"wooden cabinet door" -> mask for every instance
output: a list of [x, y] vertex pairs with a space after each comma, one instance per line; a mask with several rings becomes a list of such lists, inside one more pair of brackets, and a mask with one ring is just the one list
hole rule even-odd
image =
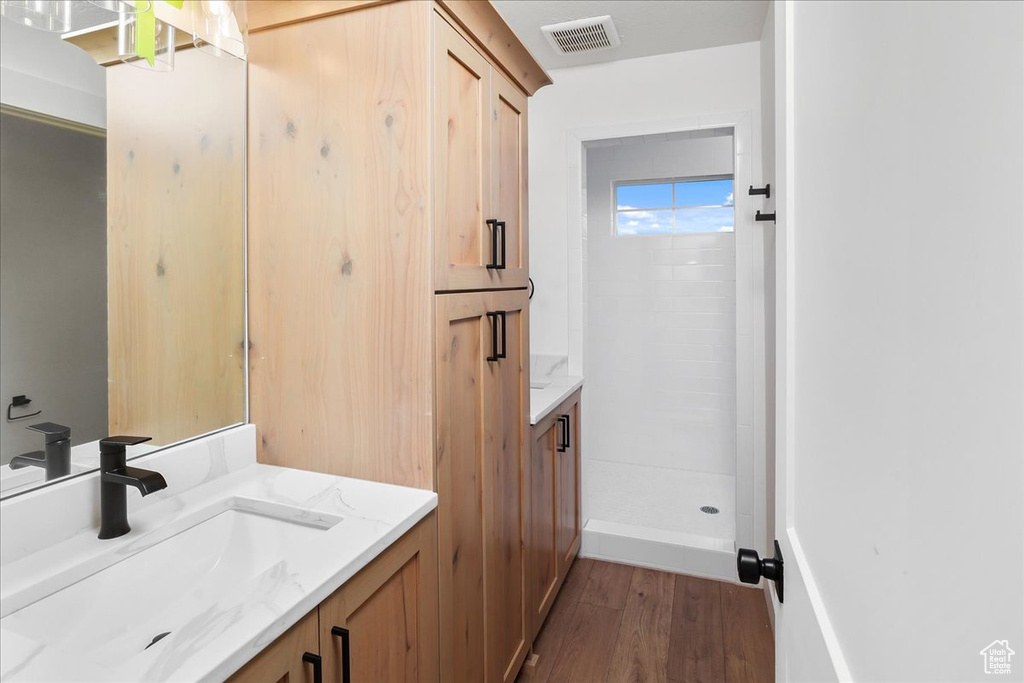
[[314, 683], [314, 664], [303, 660], [304, 654], [319, 655], [318, 613], [315, 609], [263, 650], [229, 679], [230, 683]]
[[529, 362], [528, 299], [526, 290], [489, 293], [488, 298], [492, 306], [504, 314], [500, 317], [502, 358], [494, 364], [499, 375], [498, 393], [495, 398], [500, 425], [494, 459], [487, 463], [484, 482], [488, 538], [486, 542], [487, 625], [488, 681], [514, 681], [530, 645], [526, 590], [528, 567], [525, 533], [527, 512], [526, 451], [529, 439]]
[[528, 278], [527, 159], [527, 97], [497, 71], [492, 71], [491, 113], [492, 117], [493, 201], [493, 218], [501, 222], [500, 246], [502, 251], [501, 258], [505, 270], [491, 270], [490, 285], [504, 287], [526, 287]]
[[563, 450], [557, 453], [557, 477], [558, 499], [557, 525], [559, 576], [564, 578], [579, 548], [581, 539], [580, 496], [579, 403], [575, 402], [568, 410], [564, 410], [559, 414], [567, 420], [565, 427], [556, 423], [556, 429], [560, 432], [557, 442]]
[[[320, 637], [325, 680], [332, 683], [437, 682], [439, 673], [438, 667], [436, 519], [433, 512], [320, 605]], [[346, 648], [350, 673], [347, 679], [343, 676]]]
[[528, 520], [528, 532], [530, 563], [530, 576], [528, 588], [532, 635], [536, 636], [557, 594], [560, 579], [559, 568], [561, 564], [558, 551], [557, 536], [559, 517], [557, 479], [557, 469], [560, 463], [556, 446], [560, 424], [546, 420], [534, 430], [537, 435], [532, 444], [529, 472], [530, 480], [530, 514]]
[[528, 357], [527, 297], [524, 290], [440, 295], [436, 297], [437, 342], [436, 393], [440, 616], [442, 681], [502, 681], [514, 678], [526, 653], [528, 643], [525, 592], [525, 491], [523, 450], [527, 425]]
[[436, 295], [437, 352], [435, 393], [436, 457], [438, 504], [439, 600], [441, 643], [441, 679], [447, 681], [482, 681], [484, 677], [484, 559], [483, 472], [487, 451], [492, 451], [496, 440], [492, 405], [485, 400], [495, 393], [496, 371], [486, 359], [492, 342], [485, 295], [477, 294]]
[[490, 96], [491, 68], [485, 59], [452, 27], [436, 13], [433, 18], [435, 30], [434, 91], [435, 95], [434, 166], [435, 219], [434, 224], [435, 264], [435, 291], [480, 289], [490, 287], [490, 275], [486, 265], [491, 262], [491, 228], [486, 221], [492, 218]]

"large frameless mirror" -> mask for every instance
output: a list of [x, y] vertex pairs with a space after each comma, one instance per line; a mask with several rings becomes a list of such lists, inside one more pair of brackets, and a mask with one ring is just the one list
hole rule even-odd
[[[49, 3], [10, 3], [0, 24], [0, 66], [4, 83], [0, 121], [0, 393], [4, 415], [0, 427], [0, 498], [14, 495], [55, 480], [93, 470], [98, 464], [98, 439], [111, 434], [149, 435], [153, 440], [129, 450], [129, 458], [245, 421], [244, 222], [245, 62], [229, 54], [194, 50], [192, 30], [178, 30], [171, 69], [142, 68], [119, 55], [118, 32], [127, 21], [122, 3], [82, 2], [69, 4], [67, 31], [45, 30], [11, 18]], [[194, 8], [185, 6], [179, 16], [191, 18]]]

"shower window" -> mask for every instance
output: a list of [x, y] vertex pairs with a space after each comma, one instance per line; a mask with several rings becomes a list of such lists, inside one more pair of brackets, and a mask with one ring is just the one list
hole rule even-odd
[[614, 185], [616, 206], [615, 231], [620, 236], [732, 232], [734, 228], [733, 178], [729, 176], [618, 182]]

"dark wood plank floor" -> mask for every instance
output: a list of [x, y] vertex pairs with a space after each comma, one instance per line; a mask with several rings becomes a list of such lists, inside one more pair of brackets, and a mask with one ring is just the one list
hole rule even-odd
[[727, 583], [581, 558], [575, 561], [534, 646], [539, 657], [533, 677], [521, 672], [517, 683], [579, 682], [584, 683], [656, 682], [663, 683], [772, 683], [774, 679], [774, 640], [762, 591]]

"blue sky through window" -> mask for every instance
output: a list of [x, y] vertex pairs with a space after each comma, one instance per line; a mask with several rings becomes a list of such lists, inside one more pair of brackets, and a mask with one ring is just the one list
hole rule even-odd
[[683, 182], [675, 182], [675, 207], [704, 206], [731, 206], [733, 202], [733, 181], [729, 179], [716, 180]]
[[673, 187], [672, 183], [661, 183], [657, 184], [629, 185], [620, 185], [617, 189], [617, 204], [619, 209], [630, 208], [671, 208], [673, 204], [672, 197]]
[[616, 233], [620, 235], [638, 235], [725, 232], [732, 232], [734, 228], [733, 179], [723, 179], [625, 184], [616, 187]]

